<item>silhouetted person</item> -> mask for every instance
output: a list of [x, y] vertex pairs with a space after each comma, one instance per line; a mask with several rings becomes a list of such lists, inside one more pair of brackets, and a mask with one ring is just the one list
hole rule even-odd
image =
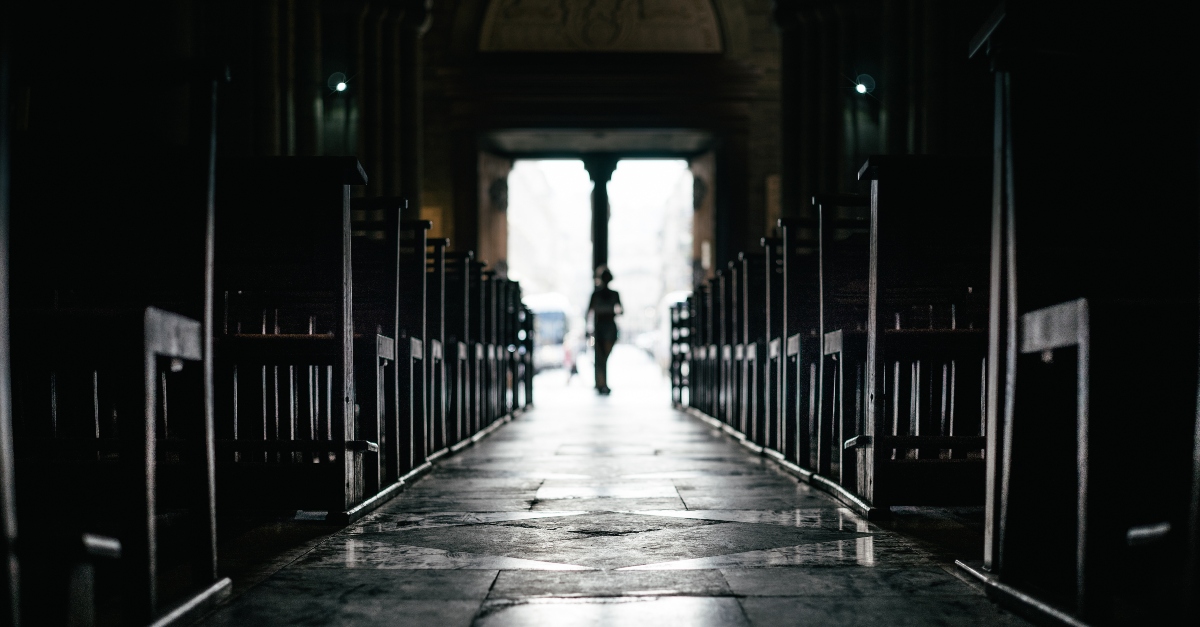
[[591, 297], [587, 312], [593, 314], [593, 335], [595, 346], [595, 381], [598, 394], [609, 395], [610, 389], [607, 385], [607, 374], [606, 370], [607, 360], [618, 337], [618, 330], [614, 318], [622, 312], [619, 294], [608, 287], [612, 279], [612, 275], [606, 266], [597, 267], [596, 288]]

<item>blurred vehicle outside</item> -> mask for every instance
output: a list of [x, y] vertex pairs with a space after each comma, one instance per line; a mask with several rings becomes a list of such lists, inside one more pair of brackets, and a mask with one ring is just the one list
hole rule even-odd
[[566, 296], [556, 292], [526, 296], [523, 300], [534, 314], [534, 355], [533, 359], [535, 372], [547, 369], [570, 367], [578, 355], [575, 347], [571, 345], [582, 326], [579, 313], [574, 310]]

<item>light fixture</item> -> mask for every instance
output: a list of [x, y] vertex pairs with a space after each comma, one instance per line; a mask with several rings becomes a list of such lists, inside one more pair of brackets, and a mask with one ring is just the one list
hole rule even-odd
[[346, 91], [348, 84], [348, 78], [343, 72], [334, 72], [328, 77], [327, 84], [328, 87], [331, 91], [342, 92]]
[[857, 93], [865, 95], [874, 91], [876, 87], [876, 83], [874, 78], [867, 74], [859, 74], [854, 81], [855, 85], [854, 89]]

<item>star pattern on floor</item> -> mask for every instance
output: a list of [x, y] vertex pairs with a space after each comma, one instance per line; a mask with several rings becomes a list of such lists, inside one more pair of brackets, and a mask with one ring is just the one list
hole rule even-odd
[[512, 513], [435, 513], [423, 516], [409, 514], [353, 527], [309, 553], [297, 566], [348, 566], [388, 568], [503, 568], [559, 570], [573, 568], [607, 569], [706, 568], [707, 561], [724, 559], [729, 565], [773, 558], [772, 551], [816, 561], [829, 552], [813, 545], [827, 545], [838, 554], [844, 554], [844, 544], [868, 538], [867, 546], [874, 550], [874, 532], [859, 530], [860, 524], [844, 530], [845, 518], [823, 523], [818, 515], [793, 512], [713, 512], [712, 517], [679, 515], [687, 512], [592, 511], [552, 515], [548, 512]]

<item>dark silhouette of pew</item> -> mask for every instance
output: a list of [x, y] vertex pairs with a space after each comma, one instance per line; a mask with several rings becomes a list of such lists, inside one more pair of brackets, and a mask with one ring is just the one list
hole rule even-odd
[[777, 271], [773, 279], [778, 285], [778, 307], [772, 307], [772, 315], [778, 315], [776, 338], [779, 353], [778, 414], [783, 426], [785, 447], [779, 449], [788, 460], [805, 468], [818, 467], [811, 453], [816, 450], [813, 441], [817, 411], [817, 383], [820, 348], [818, 255], [806, 245], [814, 225], [801, 220], [779, 220], [779, 230]]
[[451, 446], [457, 445], [474, 432], [474, 423], [471, 412], [472, 402], [471, 356], [473, 352], [473, 341], [470, 333], [472, 316], [470, 307], [472, 283], [470, 277], [473, 260], [473, 251], [458, 253], [447, 253], [446, 272], [446, 319], [447, 415]]
[[740, 370], [738, 377], [739, 423], [753, 442], [761, 446], [782, 450], [782, 438], [777, 425], [767, 424], [762, 383], [762, 363], [760, 356], [766, 355], [765, 316], [761, 307], [766, 297], [766, 256], [761, 254], [740, 253], [734, 267], [740, 292], [739, 332], [741, 351]]
[[352, 518], [362, 515], [373, 506], [391, 497], [401, 487], [396, 474], [387, 470], [398, 466], [399, 401], [397, 357], [398, 315], [401, 297], [399, 278], [400, 224], [406, 201], [393, 198], [357, 198], [351, 200], [351, 243], [355, 341], [354, 350], [354, 384], [360, 432], [366, 440], [376, 442], [379, 450], [363, 453], [364, 481], [364, 503], [350, 510]]
[[[3, 271], [0, 436], [0, 493], [5, 543], [3, 619], [48, 625], [114, 622], [180, 624], [193, 619], [229, 595], [230, 581], [217, 576], [211, 387], [212, 233], [216, 106], [219, 85], [227, 80], [224, 67], [192, 60], [162, 74], [163, 82], [193, 95], [183, 121], [190, 129], [183, 144], [164, 143], [144, 121], [121, 106], [79, 110], [71, 99], [55, 95], [88, 83], [91, 63], [62, 69], [48, 89], [41, 125], [13, 138], [5, 118], [0, 124], [4, 168], [9, 148], [20, 151], [12, 172], [0, 171]], [[119, 215], [97, 210], [78, 195], [78, 188], [105, 198], [121, 198]], [[88, 150], [115, 128], [123, 134], [98, 162]], [[54, 181], [62, 167], [73, 171], [71, 187]], [[0, 110], [7, 114], [8, 86], [0, 83]], [[138, 171], [139, 193], [129, 194], [129, 173]], [[21, 71], [30, 72], [41, 62], [26, 59]], [[69, 516], [59, 513], [65, 502], [76, 508]], [[134, 87], [131, 97], [153, 96]], [[111, 61], [110, 55], [101, 54], [91, 61]]]
[[[1135, 89], [1065, 107], [1043, 107], [1066, 71], [1080, 85], [1118, 76], [1136, 76], [1147, 84], [1172, 81], [1172, 69], [1160, 60], [1187, 56], [1192, 20], [1166, 8], [1153, 19], [1130, 21], [1117, 12], [1081, 11], [1066, 2], [1000, 4], [971, 43], [971, 55], [986, 56], [995, 77], [995, 93], [991, 271], [987, 424], [988, 492], [983, 563], [965, 565], [1004, 603], [1051, 620], [1094, 623], [1195, 624], [1200, 611], [1200, 460], [1196, 427], [1197, 315], [1198, 193], [1195, 145], [1198, 124], [1191, 98], [1158, 102]], [[1147, 207], [1163, 207], [1169, 220], [1099, 218], [1135, 214]]]
[[763, 291], [761, 305], [762, 332], [764, 344], [761, 349], [762, 402], [763, 421], [767, 428], [777, 430], [780, 434], [780, 451], [784, 458], [795, 458], [795, 445], [788, 446], [795, 435], [783, 419], [782, 410], [783, 363], [783, 340], [780, 336], [783, 325], [783, 265], [782, 256], [786, 250], [779, 237], [763, 237], [760, 241], [763, 251], [762, 273]]
[[870, 226], [870, 197], [866, 195], [823, 195], [812, 198], [818, 217], [819, 257], [817, 301], [820, 330], [820, 357], [816, 387], [817, 407], [811, 422], [811, 467], [849, 490], [857, 490], [858, 467], [852, 448], [857, 442], [854, 438], [865, 433], [866, 407], [867, 320], [869, 316]]
[[362, 439], [354, 405], [354, 328], [349, 186], [366, 184], [361, 167], [354, 158], [297, 158], [256, 159], [227, 165], [219, 191], [216, 285], [225, 302], [217, 347], [218, 442], [222, 502], [234, 508], [346, 512], [363, 501], [365, 485], [364, 454], [377, 450], [378, 442]]
[[432, 456], [448, 450], [449, 438], [447, 419], [447, 374], [446, 315], [447, 305], [446, 250], [450, 240], [442, 238], [428, 240], [427, 303], [427, 329], [429, 341], [428, 355], [427, 392], [429, 421], [432, 427], [428, 437], [428, 448]]
[[979, 503], [983, 497], [983, 399], [982, 380], [986, 343], [983, 325], [987, 307], [980, 294], [987, 283], [987, 225], [985, 209], [989, 193], [986, 168], [969, 160], [911, 157], [872, 157], [860, 171], [860, 179], [871, 181], [870, 245], [866, 331], [865, 412], [862, 432], [844, 440], [843, 447], [856, 449], [856, 494], [878, 509], [895, 504], [940, 504]]
[[535, 314], [531, 309], [519, 301], [520, 309], [520, 326], [518, 332], [518, 347], [517, 356], [519, 372], [518, 380], [522, 395], [519, 405], [520, 409], [525, 410], [534, 405], [534, 382], [535, 368], [533, 363], [535, 347]]
[[[95, 620], [97, 614], [118, 614], [126, 620], [150, 620], [183, 600], [227, 595], [228, 580], [216, 581], [202, 575], [215, 557], [215, 538], [211, 518], [211, 423], [205, 420], [202, 332], [200, 322], [152, 307], [138, 310], [19, 310], [14, 317], [13, 359], [20, 367], [14, 379], [15, 446], [19, 510], [25, 523], [25, 541], [51, 548], [49, 555], [24, 563], [25, 591], [39, 596], [38, 603], [28, 599], [25, 615], [30, 622], [51, 624]], [[34, 331], [67, 328], [103, 328], [104, 332], [82, 337]], [[83, 515], [48, 516], [68, 497]], [[195, 569], [200, 576], [177, 582], [179, 569]], [[119, 607], [101, 599], [119, 595]], [[94, 563], [93, 558], [114, 560], [112, 564]], [[108, 581], [94, 581], [96, 571]], [[102, 606], [92, 606], [94, 595]]]
[[720, 386], [718, 394], [719, 406], [719, 419], [724, 423], [736, 429], [738, 428], [736, 410], [738, 406], [736, 380], [738, 372], [735, 348], [738, 344], [740, 330], [737, 323], [739, 296], [737, 288], [737, 277], [730, 262], [729, 266], [721, 270], [716, 276], [717, 298], [717, 313], [719, 349], [719, 367]]
[[480, 431], [488, 426], [486, 403], [490, 381], [487, 368], [486, 345], [487, 325], [485, 315], [486, 298], [484, 293], [485, 285], [483, 272], [486, 262], [472, 259], [469, 263], [469, 302], [471, 338], [474, 345], [468, 347], [471, 362], [470, 369], [471, 390], [470, 397], [470, 418], [473, 432]]
[[428, 370], [426, 356], [428, 289], [427, 254], [428, 242], [427, 231], [433, 227], [430, 221], [417, 220], [401, 222], [400, 276], [400, 290], [402, 294], [399, 307], [397, 360], [400, 385], [400, 417], [397, 440], [397, 465], [388, 469], [389, 476], [394, 475], [397, 481], [413, 473], [422, 473], [430, 467], [425, 463], [429, 454], [429, 437], [432, 431], [427, 410]]
[[691, 377], [695, 376], [691, 368], [691, 347], [692, 341], [691, 328], [694, 295], [686, 297], [685, 301], [672, 304], [670, 311], [670, 353], [669, 376], [671, 384], [673, 406], [680, 409], [690, 406], [692, 398]]
[[702, 398], [702, 412], [714, 418], [720, 416], [720, 391], [722, 382], [719, 355], [721, 342], [720, 291], [715, 278], [701, 286], [704, 309], [702, 326], [705, 350], [702, 355], [704, 362], [706, 392]]

